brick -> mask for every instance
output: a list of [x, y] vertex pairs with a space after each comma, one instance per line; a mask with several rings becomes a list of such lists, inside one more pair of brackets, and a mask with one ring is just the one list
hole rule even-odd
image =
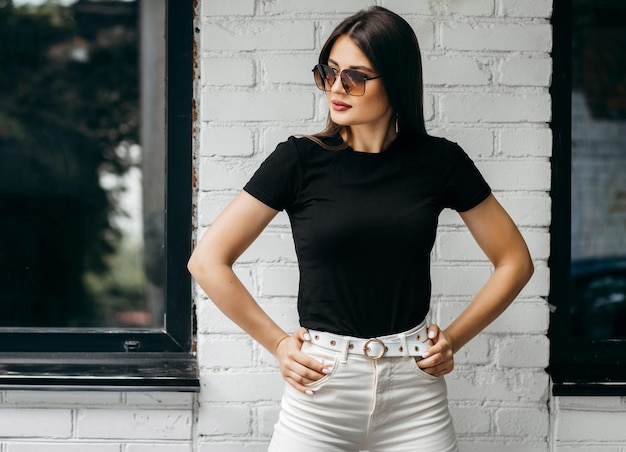
[[[5, 452], [36, 452], [40, 451], [51, 452], [83, 452], [88, 450], [90, 452], [119, 452], [122, 444], [110, 443], [73, 442], [61, 441], [49, 441], [45, 442], [31, 441], [20, 443], [7, 443]], [[173, 449], [172, 452], [179, 452]]]
[[200, 190], [222, 190], [226, 189], [241, 190], [251, 177], [253, 173], [250, 169], [239, 166], [236, 162], [230, 161], [221, 161], [213, 160], [205, 165], [201, 165], [198, 181]]
[[192, 409], [194, 401], [194, 397], [191, 393], [159, 392], [150, 392], [128, 392], [124, 394], [126, 400], [125, 403], [126, 406], [147, 408], [155, 408], [159, 409], [164, 407], [168, 408], [185, 408]]
[[501, 2], [503, 15], [510, 17], [530, 17], [549, 18], [552, 13], [552, 8], [553, 0], [526, 0], [522, 1], [516, 0], [500, 0]]
[[547, 337], [543, 335], [538, 335], [534, 336], [510, 336], [500, 341], [495, 354], [497, 363], [502, 367], [529, 368], [546, 368], [549, 363], [549, 341]]
[[445, 121], [454, 122], [518, 123], [547, 123], [552, 119], [550, 110], [551, 100], [548, 93], [526, 93], [520, 94], [498, 93], [465, 93], [463, 94], [443, 94], [440, 99], [441, 113]]
[[513, 436], [526, 438], [531, 437], [535, 438], [548, 436], [550, 423], [549, 414], [546, 409], [530, 408], [518, 408], [501, 408], [496, 411], [495, 418], [496, 430], [498, 434], [505, 436]]
[[626, 442], [626, 429], [623, 428], [626, 424], [626, 410], [619, 412], [568, 411], [560, 411], [556, 417], [555, 426], [555, 430], [558, 434], [559, 441], [589, 441], [594, 442], [600, 439], [604, 442], [619, 441], [623, 444]]
[[237, 58], [203, 58], [201, 61], [201, 79], [202, 85], [229, 86], [252, 86], [255, 82], [255, 72], [253, 60], [248, 59], [241, 56]]
[[244, 442], [239, 441], [235, 442], [219, 442], [213, 441], [209, 443], [205, 442], [200, 442], [198, 448], [198, 452], [267, 452], [269, 440], [265, 442], [252, 441]]
[[267, 83], [274, 84], [280, 83], [291, 84], [301, 84], [310, 86], [311, 90], [316, 89], [315, 87], [312, 69], [317, 63], [317, 55], [312, 53], [304, 55], [281, 55], [265, 57], [262, 61], [264, 72], [264, 79]]
[[25, 438], [69, 438], [72, 433], [72, 418], [70, 409], [51, 409], [47, 408], [35, 409], [23, 408], [25, 409], [13, 408], [0, 409], [0, 437]]
[[182, 410], [178, 409], [170, 410], [141, 409], [129, 410], [82, 409], [77, 411], [75, 434], [77, 438], [100, 439], [134, 439], [157, 440], [179, 440], [191, 438], [192, 422], [192, 410]]
[[243, 335], [239, 337], [220, 338], [213, 335], [199, 335], [197, 348], [198, 350], [198, 359], [200, 367], [207, 367], [212, 369], [225, 368], [242, 368], [251, 366], [253, 357], [251, 341], [247, 335]]
[[340, 3], [335, 0], [316, 0], [314, 3], [309, 0], [275, 0], [273, 1], [266, 1], [262, 2], [263, 13], [268, 15], [277, 14], [294, 13], [301, 14], [306, 13], [310, 14], [327, 13], [336, 13], [350, 15], [375, 3], [371, 0], [367, 1], [359, 0], [342, 0]]
[[199, 320], [198, 329], [198, 334], [209, 333], [230, 334], [237, 333], [241, 333], [241, 328], [239, 327], [221, 312], [211, 301], [202, 299], [196, 302], [197, 315]]
[[274, 426], [278, 419], [279, 414], [280, 410], [280, 406], [277, 405], [273, 406], [261, 407], [257, 409], [259, 421], [259, 426], [258, 428], [260, 436], [270, 437], [274, 430]]
[[442, 24], [442, 44], [445, 49], [463, 50], [498, 51], [525, 51], [550, 52], [552, 45], [552, 30], [550, 24], [543, 24], [489, 23], [473, 24], [458, 22]]
[[437, 241], [438, 247], [438, 254], [440, 259], [446, 261], [485, 261], [486, 257], [475, 241], [467, 229], [461, 232], [447, 232], [439, 234]]
[[515, 190], [548, 192], [551, 188], [551, 167], [548, 161], [510, 160], [505, 163], [502, 161], [489, 161], [477, 162], [477, 166], [493, 190], [498, 191]]
[[[263, 303], [262, 307], [267, 314], [284, 330], [290, 333], [299, 328], [299, 321], [295, 299], [293, 302], [285, 303]], [[275, 360], [270, 354], [266, 355], [271, 358], [269, 362], [273, 365], [277, 364]]]
[[183, 443], [179, 443], [169, 442], [166, 444], [155, 444], [153, 441], [148, 443], [135, 443], [127, 444], [123, 452], [192, 452], [193, 448], [190, 442]]
[[480, 440], [465, 438], [461, 438], [459, 441], [459, 450], [462, 452], [500, 452], [504, 451], [509, 452], [549, 452], [547, 441], [522, 441], [504, 440], [496, 438], [491, 438], [487, 440]]
[[491, 361], [490, 353], [489, 336], [485, 334], [475, 337], [459, 351], [455, 355], [455, 364], [460, 365], [469, 365], [486, 364]]
[[544, 372], [522, 371], [518, 369], [508, 372], [497, 372], [491, 369], [480, 369], [474, 368], [467, 370], [459, 368], [446, 376], [448, 387], [449, 400], [454, 402], [459, 401], [474, 401], [484, 403], [492, 401], [515, 402], [545, 402], [548, 398], [549, 386], [549, 376]]
[[491, 416], [489, 411], [483, 407], [473, 406], [458, 406], [454, 404], [450, 406], [450, 410], [453, 420], [456, 432], [461, 435], [466, 434], [482, 434], [490, 432], [491, 424]]
[[203, 1], [199, 2], [201, 7], [200, 12], [201, 16], [250, 16], [255, 14], [255, 0], [238, 0], [231, 2], [225, 2]]
[[428, 1], [386, 0], [383, 5], [399, 14], [419, 14], [430, 15], [437, 14], [446, 16], [454, 14], [472, 16], [489, 16], [493, 14], [494, 10], [494, 0], [478, 0], [458, 2]]
[[480, 62], [475, 58], [452, 56], [432, 56], [424, 59], [423, 64], [423, 79], [425, 85], [441, 86], [477, 86], [490, 84], [491, 74], [488, 64]]
[[261, 295], [280, 296], [293, 296], [297, 295], [299, 280], [299, 272], [297, 267], [272, 267], [270, 268], [265, 268], [261, 270], [261, 279], [262, 283], [261, 290]]
[[201, 404], [210, 403], [242, 402], [277, 401], [281, 399], [283, 388], [282, 379], [279, 372], [275, 371], [270, 373], [266, 372], [242, 373], [212, 373], [206, 372], [201, 377], [201, 391], [199, 397]]
[[224, 404], [204, 404], [200, 406], [198, 424], [198, 434], [205, 436], [232, 435], [244, 435], [250, 433], [251, 427], [251, 417], [250, 408], [244, 405]]
[[262, 92], [204, 92], [201, 96], [201, 119], [205, 121], [252, 121], [309, 120], [313, 118], [314, 110], [314, 98], [313, 93], [290, 91], [266, 91]]
[[[546, 303], [517, 301], [512, 303], [497, 319], [484, 330], [484, 333], [501, 334], [531, 334], [535, 333], [546, 334], [548, 329], [549, 311]], [[467, 307], [467, 302], [447, 302], [440, 302], [437, 306], [438, 319], [443, 327], [448, 325]]]
[[547, 87], [551, 85], [552, 69], [552, 60], [548, 58], [538, 58], [516, 58], [503, 61], [500, 68], [500, 76], [499, 81], [502, 85], [513, 86], [543, 86]]
[[607, 443], [601, 442], [597, 445], [593, 445], [586, 441], [584, 444], [576, 443], [572, 445], [564, 445], [557, 438], [555, 446], [554, 451], [559, 452], [582, 452], [584, 449], [584, 452], [623, 452], [623, 449], [618, 445], [611, 445]]
[[499, 154], [515, 157], [550, 157], [552, 153], [552, 131], [548, 128], [516, 128], [514, 129], [502, 129], [499, 135], [499, 144], [498, 148]]
[[207, 126], [201, 128], [200, 155], [208, 157], [217, 156], [240, 157], [247, 157], [253, 155], [254, 143], [254, 139], [252, 131], [249, 127], [225, 127]]
[[547, 193], [546, 194], [528, 195], [515, 195], [515, 197], [501, 196], [497, 196], [499, 201], [518, 227], [526, 227], [528, 226], [541, 227], [549, 226], [551, 221], [551, 200]]
[[455, 266], [453, 267], [434, 265], [431, 272], [432, 286], [432, 295], [463, 296], [471, 296], [476, 294], [487, 280], [491, 273], [491, 268], [484, 266]]
[[314, 37], [314, 22], [305, 20], [292, 21], [228, 20], [217, 23], [208, 22], [202, 24], [201, 35], [201, 44], [204, 51], [234, 50], [239, 51], [262, 50], [313, 50], [315, 46]]

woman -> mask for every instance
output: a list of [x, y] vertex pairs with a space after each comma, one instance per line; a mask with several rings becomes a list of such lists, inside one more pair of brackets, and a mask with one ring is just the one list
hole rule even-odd
[[[293, 138], [279, 145], [201, 239], [188, 264], [192, 275], [221, 310], [277, 358], [286, 387], [280, 415], [269, 451], [454, 451], [457, 445], [448, 407], [444, 376], [454, 368], [454, 354], [505, 310], [532, 275], [533, 268], [526, 245], [519, 232], [467, 155], [454, 143], [426, 135], [423, 114], [421, 64], [418, 42], [410, 26], [399, 16], [378, 6], [346, 18], [327, 39], [313, 73], [318, 87], [326, 92], [330, 113], [326, 130], [316, 136]], [[232, 271], [233, 264], [282, 208], [290, 215], [300, 272], [298, 308], [302, 328], [290, 336], [265, 314]], [[445, 330], [428, 323], [430, 296], [429, 262], [440, 211], [445, 207], [455, 208], [494, 266], [493, 274], [465, 310]]]

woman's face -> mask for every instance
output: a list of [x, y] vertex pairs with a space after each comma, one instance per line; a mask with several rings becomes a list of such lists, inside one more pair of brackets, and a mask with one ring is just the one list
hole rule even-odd
[[342, 85], [338, 74], [345, 69], [352, 69], [360, 71], [370, 77], [379, 76], [375, 71], [371, 62], [357, 45], [348, 36], [343, 35], [336, 40], [329, 55], [328, 65], [336, 70], [337, 76], [335, 82], [330, 91], [325, 92], [329, 106], [331, 119], [336, 124], [355, 128], [359, 126], [368, 126], [387, 130], [391, 121], [392, 109], [381, 79], [367, 80], [365, 84], [365, 92], [363, 96], [354, 96], [348, 95]]

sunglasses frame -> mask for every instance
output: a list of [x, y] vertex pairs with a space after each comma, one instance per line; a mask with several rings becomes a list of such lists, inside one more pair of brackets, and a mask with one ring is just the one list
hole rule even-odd
[[[323, 64], [317, 64], [312, 70], [316, 85], [319, 89], [326, 92], [331, 91], [332, 87], [335, 83], [338, 76], [345, 91], [348, 95], [361, 97], [365, 94], [366, 81], [382, 78], [381, 75], [371, 77], [360, 71], [352, 69], [345, 69], [338, 73], [330, 66]], [[348, 75], [348, 73], [357, 74], [357, 77], [362, 77], [363, 92], [359, 94], [355, 94], [351, 92], [357, 85], [351, 87], [344, 78], [344, 74]], [[324, 68], [328, 68], [330, 74], [333, 74], [334, 80], [328, 83], [331, 88], [326, 89], [325, 77], [323, 75], [325, 71], [323, 73]], [[354, 81], [354, 76], [350, 79]]]

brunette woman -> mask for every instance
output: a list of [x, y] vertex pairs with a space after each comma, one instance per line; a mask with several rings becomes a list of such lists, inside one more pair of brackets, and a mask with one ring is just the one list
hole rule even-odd
[[[525, 242], [471, 160], [457, 144], [426, 134], [423, 112], [422, 70], [418, 42], [406, 20], [388, 10], [376, 6], [345, 19], [330, 35], [312, 72], [318, 87], [325, 92], [330, 112], [326, 129], [318, 135], [287, 139], [267, 158], [241, 192], [208, 229], [190, 259], [189, 268], [195, 279], [222, 311], [276, 357], [286, 385], [280, 416], [269, 449], [275, 452], [382, 451], [441, 452], [458, 450], [448, 405], [444, 375], [454, 370], [454, 354], [505, 310], [533, 274], [533, 267]], [[232, 271], [233, 263], [283, 208], [289, 214], [300, 271], [298, 310], [302, 328], [290, 335], [281, 329], [259, 306]], [[462, 313], [445, 330], [429, 322], [430, 294], [430, 255], [435, 239], [438, 216], [444, 208], [455, 208], [494, 267], [492, 275]]]

